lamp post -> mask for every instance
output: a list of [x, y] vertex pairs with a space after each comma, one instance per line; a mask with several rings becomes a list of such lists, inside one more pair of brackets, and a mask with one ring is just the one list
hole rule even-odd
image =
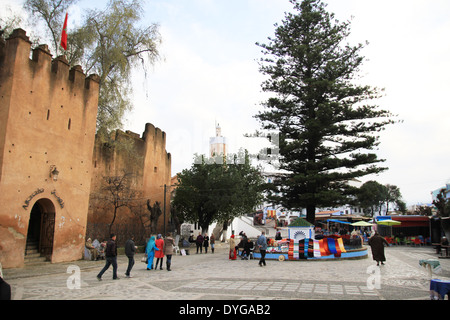
[[163, 211], [164, 215], [164, 224], [163, 222], [164, 228], [164, 238], [166, 235], [166, 192], [167, 186], [168, 185], [164, 184], [164, 213]]
[[[168, 185], [164, 184], [164, 205], [163, 209], [164, 219], [164, 238], [166, 235], [166, 196], [167, 186]], [[177, 185], [171, 185], [168, 187], [172, 187]]]
[[56, 167], [57, 166], [54, 165], [50, 166], [50, 177], [56, 182], [58, 180], [59, 172]]

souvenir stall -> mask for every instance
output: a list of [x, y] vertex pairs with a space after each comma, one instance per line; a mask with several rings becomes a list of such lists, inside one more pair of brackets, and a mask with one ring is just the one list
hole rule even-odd
[[[283, 239], [279, 241], [268, 239], [268, 247], [266, 251], [266, 259], [279, 260], [279, 261], [290, 260], [294, 261], [299, 260], [342, 259], [367, 258], [368, 252], [366, 248], [356, 249], [349, 250], [345, 248], [342, 237], [334, 235], [325, 237], [322, 239], [315, 239], [314, 225], [301, 218], [297, 218], [292, 224], [288, 226], [288, 239]], [[260, 258], [260, 252], [254, 252], [253, 256], [256, 260]]]

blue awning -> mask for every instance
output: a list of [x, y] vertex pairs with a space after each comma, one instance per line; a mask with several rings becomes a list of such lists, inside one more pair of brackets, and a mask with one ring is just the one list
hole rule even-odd
[[392, 220], [391, 217], [392, 216], [377, 216], [376, 219], [377, 221], [386, 220]]
[[327, 222], [334, 222], [344, 224], [351, 224], [351, 222], [343, 221], [335, 219], [328, 219]]

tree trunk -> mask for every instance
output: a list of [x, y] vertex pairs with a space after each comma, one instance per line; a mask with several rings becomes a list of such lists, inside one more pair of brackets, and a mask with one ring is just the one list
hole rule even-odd
[[214, 229], [212, 233], [214, 234], [215, 239], [217, 239], [219, 241], [223, 231], [223, 225], [221, 225], [218, 223], [217, 223], [215, 228]]
[[[447, 239], [450, 239], [450, 219], [443, 219], [441, 216], [440, 220], [441, 222], [441, 226], [444, 233]], [[440, 242], [440, 239], [439, 240]]]
[[112, 233], [112, 227], [115, 221], [117, 213], [117, 207], [114, 208], [113, 219], [110, 225], [109, 226], [109, 233], [108, 238]]
[[222, 242], [225, 242], [227, 238], [228, 220], [227, 222], [226, 220], [223, 224], [222, 233]]
[[307, 211], [306, 220], [311, 223], [314, 224], [315, 220], [315, 206], [313, 205], [308, 205], [307, 207]]

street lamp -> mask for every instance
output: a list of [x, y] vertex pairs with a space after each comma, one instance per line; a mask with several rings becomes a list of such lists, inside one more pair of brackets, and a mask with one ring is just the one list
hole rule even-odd
[[59, 172], [56, 167], [55, 165], [51, 165], [50, 170], [50, 177], [56, 182], [58, 180]]
[[[164, 206], [163, 210], [164, 216], [164, 238], [166, 235], [166, 194], [167, 186], [168, 185], [164, 184]], [[169, 185], [169, 187], [172, 187], [177, 185]]]

